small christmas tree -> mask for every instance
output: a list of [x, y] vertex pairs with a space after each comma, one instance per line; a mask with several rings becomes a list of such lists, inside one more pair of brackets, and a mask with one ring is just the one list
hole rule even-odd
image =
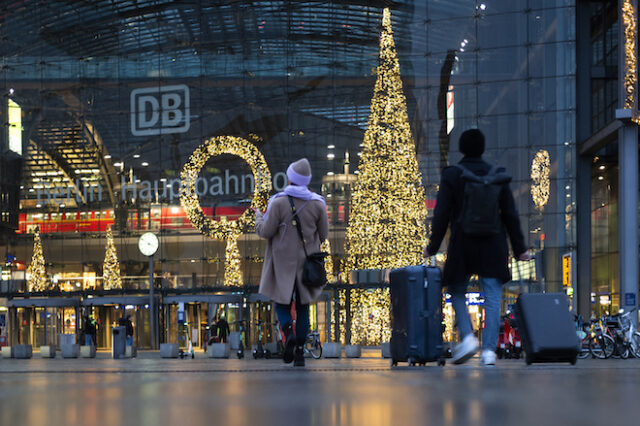
[[45, 291], [47, 287], [47, 280], [45, 267], [45, 263], [39, 229], [37, 226], [34, 232], [34, 245], [32, 259], [30, 264], [26, 271], [27, 277], [27, 287], [29, 292]]
[[243, 277], [241, 269], [241, 259], [238, 246], [238, 240], [242, 234], [239, 232], [228, 235], [225, 253], [225, 266], [224, 285], [229, 286], [241, 286], [243, 283]]
[[103, 267], [103, 286], [105, 290], [122, 288], [122, 282], [120, 274], [120, 267], [114, 243], [111, 226], [107, 230], [107, 241], [105, 257]]

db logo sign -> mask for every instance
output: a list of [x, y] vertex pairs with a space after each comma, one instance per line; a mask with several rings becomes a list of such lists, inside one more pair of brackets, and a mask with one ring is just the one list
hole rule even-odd
[[136, 89], [131, 92], [131, 131], [134, 136], [144, 136], [188, 132], [190, 125], [190, 111], [189, 88], [185, 85], [174, 85], [157, 87]]

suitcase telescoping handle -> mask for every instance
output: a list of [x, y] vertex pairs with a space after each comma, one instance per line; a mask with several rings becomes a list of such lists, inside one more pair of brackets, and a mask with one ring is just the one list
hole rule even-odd
[[[425, 258], [424, 268], [425, 266], [425, 268], [429, 267], [436, 266], [436, 259], [435, 255], [427, 258]], [[424, 289], [428, 288], [428, 280], [427, 275], [425, 272], [424, 279]]]
[[519, 278], [520, 294], [524, 294], [524, 282], [521, 264], [522, 262], [526, 262], [535, 261], [535, 256], [531, 256], [531, 259], [528, 261], [521, 261], [516, 258], [516, 266], [518, 270]]

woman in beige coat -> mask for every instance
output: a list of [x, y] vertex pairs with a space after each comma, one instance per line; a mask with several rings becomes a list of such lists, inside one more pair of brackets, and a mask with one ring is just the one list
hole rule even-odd
[[[307, 159], [303, 158], [291, 164], [287, 170], [289, 184], [284, 191], [271, 197], [266, 214], [256, 210], [256, 231], [259, 236], [268, 240], [260, 283], [259, 292], [276, 302], [276, 314], [285, 334], [285, 350], [283, 358], [286, 364], [295, 360], [294, 365], [304, 366], [303, 348], [309, 328], [309, 303], [313, 302], [322, 292], [322, 288], [311, 288], [302, 284], [302, 273], [305, 256], [301, 240], [297, 231], [289, 199], [294, 201], [297, 219], [301, 225], [307, 253], [315, 253], [320, 251], [320, 244], [328, 237], [328, 220], [325, 201], [320, 195], [310, 191], [307, 187], [311, 179], [311, 168]], [[296, 329], [293, 333], [291, 307], [294, 301], [296, 309]]]

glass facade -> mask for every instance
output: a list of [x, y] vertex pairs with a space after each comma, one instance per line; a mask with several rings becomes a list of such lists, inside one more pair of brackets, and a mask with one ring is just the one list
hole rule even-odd
[[[271, 171], [274, 191], [285, 188], [287, 164], [303, 156], [309, 158], [314, 171], [311, 188], [327, 197], [331, 225], [330, 242], [336, 270], [344, 256], [344, 233], [348, 223], [350, 189], [357, 176], [359, 157], [375, 82], [382, 14], [387, 1], [307, 2], [271, 1], [257, 2], [183, 3], [157, 0], [80, 3], [26, 1], [5, 11], [0, 21], [2, 114], [6, 130], [2, 134], [2, 224], [5, 236], [0, 253], [7, 254], [4, 278], [13, 282], [12, 291], [24, 291], [24, 266], [31, 262], [34, 228], [39, 227], [51, 290], [101, 292], [107, 227], [112, 225], [125, 289], [132, 291], [148, 288], [148, 261], [136, 248], [140, 234], [153, 230], [161, 239], [155, 259], [155, 286], [165, 289], [206, 289], [223, 285], [225, 242], [207, 238], [191, 225], [178, 201], [180, 172], [194, 150], [210, 137], [225, 135], [240, 136], [260, 149]], [[457, 138], [466, 128], [479, 127], [487, 137], [486, 159], [507, 166], [528, 244], [539, 255], [535, 273], [524, 274], [552, 290], [562, 289], [561, 258], [575, 247], [575, 2], [571, 0], [417, 1], [393, 1], [391, 19], [410, 120], [430, 213], [433, 206], [442, 167], [458, 161]], [[255, 181], [248, 165], [236, 156], [224, 155], [210, 159], [202, 169], [198, 183], [199, 201], [206, 214], [219, 220], [234, 220], [246, 210]], [[258, 284], [265, 242], [247, 232], [238, 239], [244, 284]], [[532, 169], [543, 170], [535, 184], [548, 189], [548, 198], [536, 206], [531, 191]], [[613, 48], [606, 36], [598, 53], [608, 62]], [[318, 327], [324, 327], [329, 315], [324, 305], [317, 308]], [[593, 112], [595, 122], [611, 102], [605, 89], [604, 93], [603, 106]], [[534, 164], [535, 155], [544, 150], [549, 156], [549, 164]], [[173, 319], [175, 311], [158, 314]]]

